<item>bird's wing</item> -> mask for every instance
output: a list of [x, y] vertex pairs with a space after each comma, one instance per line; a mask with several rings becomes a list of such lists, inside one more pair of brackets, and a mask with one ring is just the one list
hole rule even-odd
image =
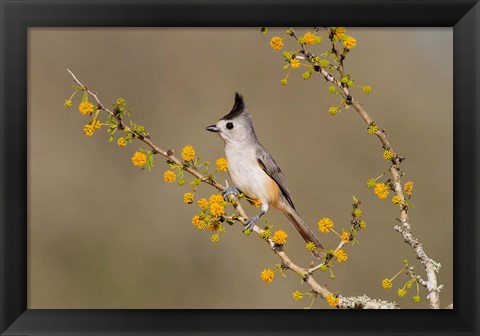
[[276, 182], [280, 189], [283, 195], [293, 209], [295, 208], [292, 198], [286, 186], [286, 182], [283, 174], [280, 168], [275, 161], [271, 155], [262, 147], [258, 148], [256, 153], [257, 161], [264, 171], [270, 177]]

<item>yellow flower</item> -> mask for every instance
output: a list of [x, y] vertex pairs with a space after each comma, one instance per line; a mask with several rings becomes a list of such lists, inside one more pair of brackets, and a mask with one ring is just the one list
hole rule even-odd
[[99, 120], [95, 119], [93, 119], [91, 123], [91, 124], [94, 128], [96, 131], [96, 129], [100, 129], [101, 128], [101, 124]]
[[257, 199], [253, 201], [253, 205], [257, 208], [261, 206], [262, 204], [260, 200], [258, 199]]
[[91, 136], [93, 135], [95, 131], [93, 126], [91, 124], [87, 124], [86, 126], [85, 124], [83, 131], [86, 137], [87, 136]]
[[404, 186], [405, 193], [408, 195], [412, 195], [413, 185], [414, 183], [411, 181], [409, 181], [405, 183]]
[[298, 59], [294, 58], [293, 57], [290, 61], [290, 66], [291, 64], [292, 69], [295, 69], [300, 67], [300, 61]]
[[199, 200], [198, 199], [197, 203], [200, 208], [201, 209], [203, 210], [207, 209], [208, 205], [208, 200], [207, 202], [206, 198], [203, 198]]
[[324, 233], [328, 233], [329, 232], [332, 227], [333, 229], [334, 224], [332, 220], [328, 218], [321, 218], [323, 219], [319, 220], [318, 225], [320, 232]]
[[377, 130], [378, 132], [378, 127], [374, 124], [372, 124], [368, 126], [368, 130], [367, 128], [369, 134], [376, 134]]
[[218, 194], [212, 194], [209, 198], [209, 202], [212, 203], [223, 203], [224, 201], [222, 195]]
[[416, 295], [417, 296], [413, 296], [413, 301], [417, 303], [420, 302], [421, 299], [420, 296]]
[[72, 107], [72, 103], [73, 104], [71, 100], [69, 99], [65, 99], [64, 103], [64, 107], [68, 108]]
[[170, 183], [175, 181], [176, 180], [176, 176], [175, 172], [171, 171], [172, 170], [166, 170], [164, 174], [164, 178], [165, 182]]
[[340, 263], [345, 262], [348, 258], [348, 256], [346, 252], [342, 249], [339, 249], [335, 254], [335, 256], [338, 262]]
[[303, 297], [303, 293], [302, 293], [297, 290], [296, 291], [292, 293], [293, 299], [296, 301], [298, 301], [302, 299]]
[[363, 92], [369, 94], [372, 90], [371, 86], [369, 85], [367, 85], [363, 87]]
[[200, 230], [204, 230], [206, 227], [206, 223], [202, 220], [200, 220], [197, 226], [198, 229]]
[[134, 166], [144, 166], [147, 160], [147, 156], [144, 153], [140, 152], [136, 151], [138, 152], [135, 152], [131, 159]]
[[338, 113], [338, 108], [336, 107], [330, 107], [328, 111], [330, 115], [336, 115], [337, 111]]
[[213, 231], [214, 231], [218, 230], [220, 223], [218, 221], [214, 220], [213, 220], [209, 222], [207, 226], [208, 230]]
[[283, 48], [284, 44], [283, 43], [283, 39], [281, 37], [275, 36], [276, 37], [272, 37], [272, 39], [270, 41], [270, 45], [273, 49], [278, 50], [282, 48]]
[[361, 217], [362, 215], [362, 210], [360, 209], [355, 209], [353, 212], [353, 216], [357, 218]]
[[286, 243], [286, 239], [288, 236], [285, 231], [281, 230], [277, 230], [274, 234], [273, 237], [273, 241], [277, 244], [281, 245]]
[[377, 183], [374, 190], [375, 195], [380, 199], [384, 199], [388, 196], [389, 192], [387, 185], [383, 183]]
[[367, 226], [366, 222], [362, 220], [362, 221], [359, 222], [359, 228], [361, 229], [365, 229]]
[[216, 160], [216, 167], [218, 171], [227, 171], [228, 167], [228, 161], [224, 158], [223, 157]]
[[218, 217], [223, 216], [225, 212], [224, 213], [224, 208], [220, 203], [214, 202], [215, 203], [211, 203], [210, 208], [210, 212], [213, 216]]
[[388, 289], [392, 287], [393, 285], [390, 279], [383, 279], [382, 282], [382, 287], [386, 289]]
[[345, 34], [346, 30], [346, 28], [344, 27], [335, 27], [334, 34], [337, 39], [341, 39], [344, 34]]
[[123, 147], [125, 147], [127, 144], [127, 140], [124, 138], [122, 137], [118, 139], [117, 142], [118, 146]]
[[407, 291], [403, 288], [402, 289], [398, 289], [397, 293], [398, 295], [398, 296], [402, 297], [406, 295]]
[[215, 243], [219, 241], [219, 235], [217, 234], [213, 234], [210, 239], [213, 243]]
[[121, 106], [126, 104], [126, 102], [124, 98], [118, 98], [116, 101], [116, 105], [117, 105]]
[[193, 160], [195, 157], [195, 151], [193, 147], [189, 145], [183, 148], [181, 155], [184, 160], [187, 161]]
[[183, 198], [183, 202], [186, 204], [192, 204], [194, 199], [194, 195], [192, 193], [188, 192], [184, 194]]
[[384, 151], [383, 155], [384, 159], [389, 160], [393, 159], [394, 155], [393, 156], [393, 152], [388, 149]]
[[280, 84], [283, 86], [287, 85], [288, 83], [287, 79], [285, 78], [281, 80], [280, 79]]
[[310, 45], [314, 44], [316, 41], [316, 36], [310, 32], [307, 32], [303, 37], [305, 44]]
[[321, 59], [319, 63], [321, 68], [325, 68], [329, 65], [329, 61], [326, 59]]
[[261, 278], [265, 283], [269, 283], [273, 281], [274, 277], [274, 272], [270, 269], [264, 269], [261, 274]]
[[305, 245], [307, 251], [312, 252], [316, 249], [316, 247], [315, 243], [311, 242], [306, 243], [306, 247]]
[[91, 114], [92, 113], [94, 109], [94, 105], [91, 103], [87, 101], [84, 101], [79, 104], [79, 112], [83, 115]]
[[326, 299], [328, 304], [333, 307], [337, 307], [338, 305], [338, 300], [339, 302], [338, 298], [334, 297], [335, 296], [331, 293], [328, 294]]
[[355, 47], [357, 42], [356, 39], [350, 36], [347, 36], [343, 42], [345, 48], [350, 49]]
[[341, 236], [341, 240], [347, 243], [350, 242], [350, 233], [346, 231], [344, 231]]
[[398, 196], [394, 196], [392, 199], [392, 203], [396, 205], [398, 205], [402, 203], [402, 199], [401, 197], [397, 195]]
[[192, 224], [195, 226], [197, 226], [199, 221], [200, 221], [200, 217], [197, 215], [195, 215], [192, 219]]

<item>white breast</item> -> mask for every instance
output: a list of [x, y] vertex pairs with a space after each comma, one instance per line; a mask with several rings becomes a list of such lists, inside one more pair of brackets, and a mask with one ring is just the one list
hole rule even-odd
[[230, 143], [225, 145], [225, 152], [229, 167], [229, 173], [233, 182], [238, 189], [243, 192], [249, 197], [253, 199], [260, 199], [264, 203], [269, 203], [270, 199], [268, 192], [268, 187], [271, 183], [271, 179], [263, 170], [259, 165], [257, 161], [255, 147]]

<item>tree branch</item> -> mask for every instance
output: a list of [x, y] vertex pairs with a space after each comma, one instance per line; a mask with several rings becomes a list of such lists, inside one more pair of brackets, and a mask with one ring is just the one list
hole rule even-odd
[[[271, 238], [264, 239], [271, 249], [278, 257], [281, 261], [282, 268], [290, 270], [302, 278], [306, 284], [310, 286], [313, 292], [326, 300], [329, 295], [334, 295], [325, 287], [320, 285], [314, 278], [312, 274], [319, 266], [308, 269], [300, 266], [293, 262], [282, 248], [279, 248]], [[144, 135], [135, 133], [136, 138], [149, 146], [154, 154], [159, 154], [178, 165], [193, 176], [199, 179], [204, 183], [210, 185], [220, 191], [224, 190], [225, 186], [214, 181], [201, 173], [193, 167], [187, 166], [181, 161], [173, 155], [173, 151], [169, 150], [165, 150], [154, 144], [149, 135]], [[348, 297], [338, 296], [338, 303], [337, 308], [350, 309], [394, 309], [399, 307], [394, 303], [373, 299], [366, 296], [356, 297]], [[131, 128], [126, 125], [121, 117], [113, 111], [105, 107], [98, 97], [96, 93], [89, 89], [77, 78], [73, 72], [67, 69], [73, 79], [80, 87], [94, 98], [98, 105], [98, 109], [102, 110], [115, 119], [119, 128], [129, 132], [134, 132]], [[238, 218], [244, 225], [247, 216], [237, 198], [231, 195], [232, 204], [238, 212], [242, 218]], [[259, 234], [265, 231], [254, 225], [253, 232]], [[346, 243], [342, 241], [334, 251], [338, 251]]]

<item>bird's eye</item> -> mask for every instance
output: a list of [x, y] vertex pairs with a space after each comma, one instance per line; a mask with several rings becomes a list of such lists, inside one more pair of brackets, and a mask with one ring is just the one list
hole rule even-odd
[[234, 126], [232, 122], [228, 122], [226, 125], [226, 128], [229, 130], [233, 129]]

